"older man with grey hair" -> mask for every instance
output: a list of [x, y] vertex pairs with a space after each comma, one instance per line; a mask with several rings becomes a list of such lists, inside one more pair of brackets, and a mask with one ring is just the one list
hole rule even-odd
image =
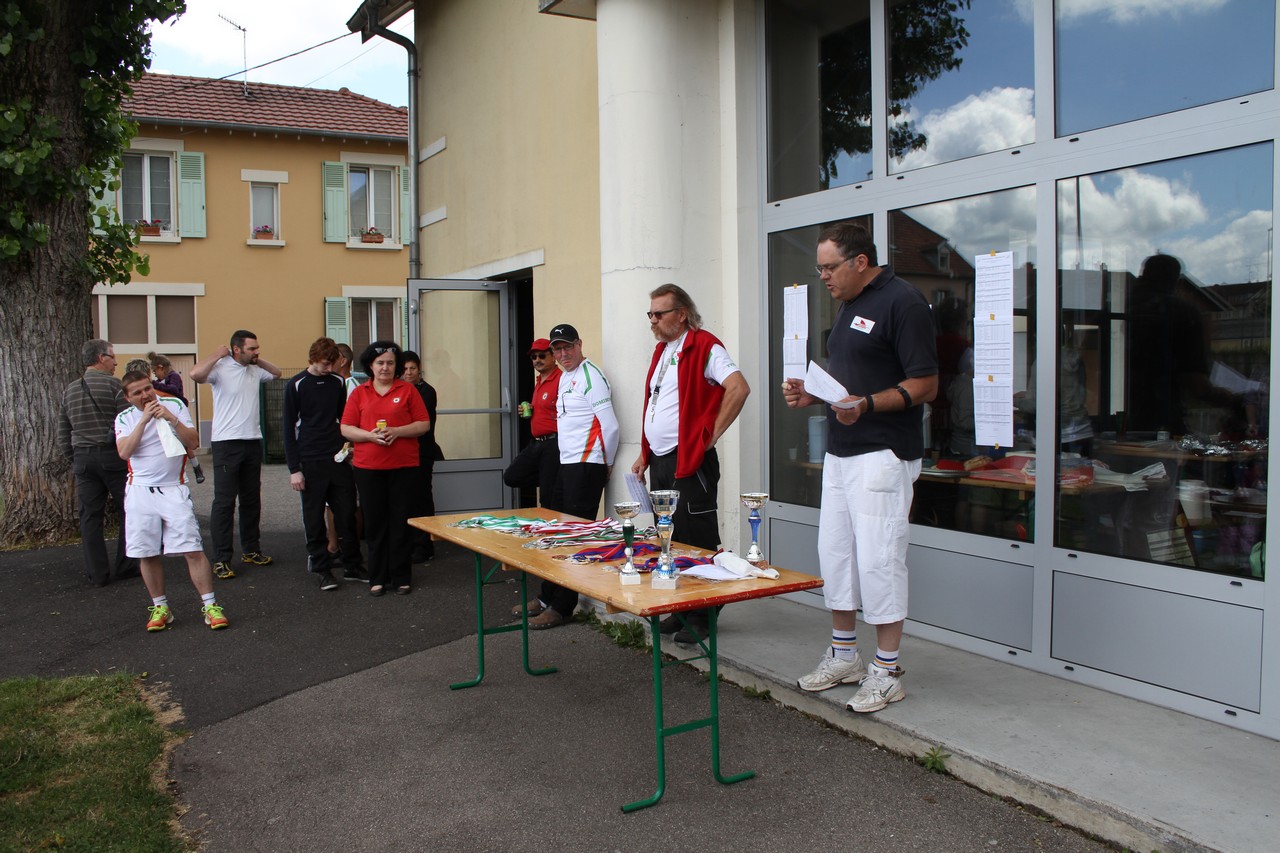
[[[99, 587], [106, 586], [110, 581], [138, 575], [137, 561], [126, 557], [124, 497], [127, 465], [117, 454], [114, 433], [114, 420], [117, 414], [128, 407], [120, 381], [115, 377], [116, 361], [113, 344], [103, 339], [92, 339], [83, 344], [81, 353], [84, 374], [64, 388], [58, 430], [58, 446], [72, 464], [75, 476], [80, 528], [86, 573], [90, 582]], [[114, 564], [109, 563], [103, 530], [107, 496], [114, 497], [120, 514], [120, 527]]]

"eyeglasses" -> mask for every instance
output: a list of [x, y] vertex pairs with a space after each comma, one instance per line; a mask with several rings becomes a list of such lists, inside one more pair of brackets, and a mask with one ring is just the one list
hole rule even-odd
[[557, 342], [559, 343], [552, 345], [552, 351], [555, 353], [565, 352], [574, 349], [578, 343]]
[[850, 259], [846, 259], [839, 262], [828, 264], [821, 264], [814, 267], [815, 271], [820, 278], [825, 274], [833, 274], [836, 270]]
[[667, 314], [679, 309], [674, 308], [672, 309], [668, 309], [657, 311], [649, 311], [645, 313], [649, 320], [654, 320], [659, 319]]
[[538, 352], [530, 352], [529, 355], [530, 359], [535, 361], [543, 359], [547, 357], [551, 354], [550, 351], [540, 351]]

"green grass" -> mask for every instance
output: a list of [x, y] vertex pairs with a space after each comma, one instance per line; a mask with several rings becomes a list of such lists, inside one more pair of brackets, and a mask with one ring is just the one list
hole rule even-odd
[[635, 620], [602, 621], [594, 611], [580, 611], [576, 616], [577, 620], [599, 631], [610, 638], [618, 645], [624, 648], [647, 650], [649, 647], [645, 624]]
[[931, 772], [942, 774], [950, 773], [946, 767], [946, 761], [952, 757], [951, 754], [947, 753], [939, 746], [935, 746], [927, 751], [917, 759], [919, 764]]
[[143, 696], [140, 679], [133, 675], [55, 679], [26, 678], [0, 681], [0, 850], [64, 849], [69, 850], [187, 851], [193, 848], [178, 834], [174, 801], [163, 788], [162, 759], [167, 744], [178, 736], [162, 728]]

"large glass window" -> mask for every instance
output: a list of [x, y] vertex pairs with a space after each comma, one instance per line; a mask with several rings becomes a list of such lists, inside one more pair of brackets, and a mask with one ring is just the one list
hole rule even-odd
[[1005, 406], [1004, 413], [1013, 420], [1013, 445], [997, 446], [979, 437], [975, 412], [975, 358], [987, 344], [974, 336], [975, 256], [999, 252], [1013, 253], [1013, 290], [1011, 383], [1013, 389], [1026, 389], [1034, 373], [1033, 356], [1035, 269], [1035, 191], [1031, 186], [892, 211], [890, 217], [891, 260], [896, 273], [920, 289], [934, 306], [939, 364], [939, 391], [926, 422], [928, 455], [916, 488], [911, 521], [923, 525], [1028, 541], [1032, 539], [1035, 434], [1034, 427], [1035, 395], [1022, 390]]
[[[817, 240], [824, 225], [820, 224], [771, 234], [769, 238], [769, 298], [770, 340], [777, 343], [770, 350], [770, 388], [778, 388], [784, 379], [784, 353], [792, 346], [799, 346], [792, 360], [812, 360], [825, 368], [827, 364], [826, 341], [834, 321], [836, 304], [815, 272]], [[825, 452], [826, 419], [825, 408], [818, 406], [801, 409], [788, 409], [780, 393], [769, 394], [770, 420], [773, 435], [770, 445], [770, 487], [772, 499], [817, 508], [820, 499], [822, 462]], [[787, 313], [783, 306], [789, 292], [793, 295], [804, 292], [804, 310], [807, 315], [806, 338], [785, 334], [784, 324]], [[871, 231], [872, 216], [849, 217]]]
[[[1238, 575], [1261, 576], [1265, 513], [1269, 391], [1273, 157], [1272, 144], [1263, 144], [1058, 181], [1059, 314], [1063, 337], [1060, 368], [1073, 374], [1060, 380], [1059, 405], [1063, 426], [1056, 540], [1062, 547]], [[1097, 435], [1066, 447], [1068, 414], [1082, 407]]]
[[833, 3], [804, 0], [768, 0], [766, 6], [769, 131], [769, 199], [792, 197], [868, 180], [872, 175], [871, 38], [869, 0]]
[[983, 0], [971, 6], [966, 0], [899, 0], [888, 5], [889, 79], [891, 83], [889, 114], [889, 172], [898, 172], [1023, 145], [1034, 141], [1034, 79], [1031, 4], [1007, 0]]
[[1104, 3], [1093, 0], [1055, 0], [1055, 56], [1057, 89], [1057, 134], [1061, 136], [1179, 110], [1273, 88], [1274, 76], [1276, 2], [1272, 0], [1112, 0]]

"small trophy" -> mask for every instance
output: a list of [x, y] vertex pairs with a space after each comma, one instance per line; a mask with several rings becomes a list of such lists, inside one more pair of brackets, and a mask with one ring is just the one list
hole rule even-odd
[[752, 493], [744, 493], [740, 496], [743, 505], [751, 510], [748, 519], [751, 529], [752, 539], [751, 544], [745, 558], [749, 563], [755, 566], [760, 566], [766, 563], [765, 557], [759, 545], [759, 530], [761, 519], [759, 509], [767, 503], [768, 493], [754, 492]]
[[673, 559], [671, 555], [671, 543], [673, 528], [672, 516], [676, 509], [679, 497], [678, 490], [657, 490], [649, 493], [655, 517], [657, 534], [661, 545], [661, 552], [657, 569], [652, 573], [651, 588], [676, 590], [677, 576]]
[[633, 561], [634, 552], [633, 547], [633, 541], [635, 529], [631, 519], [638, 515], [641, 504], [637, 501], [624, 501], [615, 503], [614, 507], [616, 515], [623, 520], [622, 529], [625, 546], [625, 552], [626, 560], [619, 570], [620, 583], [624, 585], [637, 585], [641, 583], [641, 577]]

